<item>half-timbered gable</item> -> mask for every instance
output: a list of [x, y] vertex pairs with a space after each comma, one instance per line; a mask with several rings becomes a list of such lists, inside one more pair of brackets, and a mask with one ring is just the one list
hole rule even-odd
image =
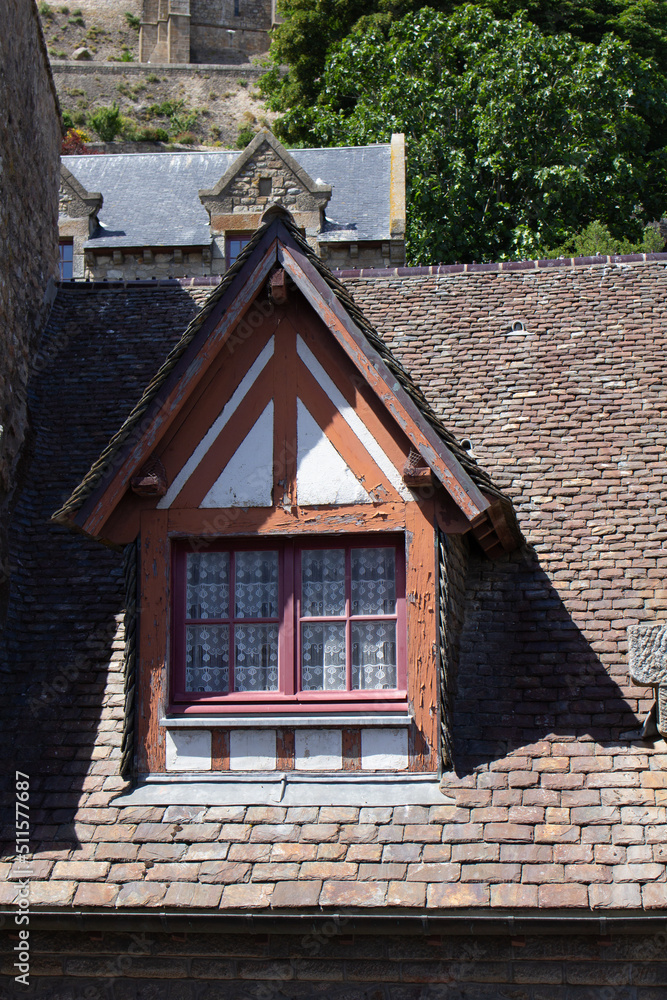
[[57, 517], [112, 545], [138, 545], [140, 590], [135, 769], [140, 776], [202, 771], [439, 772], [443, 712], [438, 691], [438, 534], [473, 535], [491, 556], [516, 548], [519, 537], [510, 505], [459, 447], [341, 287], [319, 263], [284, 210], [276, 208], [160, 370], [128, 420]]

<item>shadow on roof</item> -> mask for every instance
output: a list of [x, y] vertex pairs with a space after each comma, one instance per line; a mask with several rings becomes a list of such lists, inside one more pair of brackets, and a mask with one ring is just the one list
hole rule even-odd
[[[605, 746], [624, 742], [620, 734], [634, 730], [638, 736], [640, 724], [623, 691], [605, 667], [567, 609], [533, 550], [526, 547], [510, 556], [492, 562], [474, 554], [468, 572], [464, 625], [461, 633], [457, 693], [454, 701], [453, 724], [456, 772], [462, 775], [491, 763], [517, 750], [555, 736], [567, 741], [589, 737]], [[617, 679], [628, 684], [626, 665], [619, 660]], [[538, 780], [538, 772], [532, 771], [531, 779]], [[607, 623], [600, 621], [601, 632]]]

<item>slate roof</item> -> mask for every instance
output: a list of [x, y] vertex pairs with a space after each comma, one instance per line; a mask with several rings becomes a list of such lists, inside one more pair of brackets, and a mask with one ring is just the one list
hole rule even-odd
[[[643, 688], [629, 684], [626, 661], [627, 626], [665, 619], [667, 415], [663, 374], [667, 363], [667, 262], [625, 260], [515, 272], [380, 275], [348, 279], [357, 300], [447, 425], [472, 441], [480, 460], [512, 497], [530, 548], [499, 561], [473, 558], [469, 573], [453, 719], [458, 772], [445, 774], [443, 786], [457, 805], [384, 808], [116, 806], [122, 702], [122, 585], [119, 555], [48, 521], [51, 509], [69, 495], [186, 324], [205, 289], [171, 283], [67, 284], [61, 287], [36, 360], [30, 393], [34, 440], [11, 523], [12, 580], [3, 652], [2, 751], [7, 775], [15, 767], [31, 773], [31, 909], [128, 911], [286, 912], [349, 912], [495, 914], [551, 913], [569, 928], [570, 914], [663, 914], [667, 907], [664, 744], [638, 740], [639, 721], [652, 702]], [[0, 865], [0, 904], [12, 904], [18, 890], [10, 860]], [[3, 832], [8, 860], [15, 854], [14, 811]], [[580, 966], [600, 965], [598, 945], [591, 946]], [[482, 962], [487, 980], [498, 970]]]
[[[85, 245], [91, 248], [200, 246], [211, 244], [208, 214], [198, 196], [199, 189], [212, 189], [241, 152], [218, 150], [209, 152], [143, 153], [63, 157], [64, 164], [87, 190], [101, 191], [104, 201], [99, 216], [100, 229]], [[390, 238], [390, 174], [391, 148], [388, 143], [375, 146], [288, 150], [312, 178], [332, 185], [332, 195], [326, 209], [326, 240], [385, 240]]]
[[85, 477], [62, 507], [54, 515], [54, 519], [66, 524], [115, 465], [114, 460], [146, 413], [214, 308], [272, 227], [283, 226], [321, 276], [362, 332], [370, 345], [380, 356], [403, 389], [417, 406], [422, 415], [479, 488], [503, 501], [512, 520], [511, 506], [494, 485], [489, 475], [472, 459], [438, 417], [424, 395], [417, 387], [404, 367], [400, 364], [355, 303], [347, 288], [322, 264], [286, 213], [281, 213], [279, 223], [270, 218], [257, 232], [211, 294], [202, 310], [190, 323], [180, 339], [147, 386], [142, 396]]

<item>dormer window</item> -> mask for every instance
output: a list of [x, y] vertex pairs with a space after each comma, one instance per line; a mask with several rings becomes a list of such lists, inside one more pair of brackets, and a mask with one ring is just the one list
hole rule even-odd
[[[226, 275], [162, 366], [123, 429], [56, 517], [116, 545], [137, 540], [139, 595], [136, 695], [136, 772], [155, 776], [170, 770], [371, 770], [435, 772], [448, 730], [441, 694], [448, 674], [438, 671], [439, 640], [446, 633], [448, 612], [440, 599], [449, 569], [440, 533], [473, 533], [486, 552], [502, 554], [519, 540], [507, 503], [484, 476], [476, 470], [333, 277], [323, 269], [285, 211], [275, 206], [251, 241], [242, 266]], [[205, 748], [194, 764], [187, 750], [194, 738]], [[123, 448], [108, 477], [109, 455]], [[326, 753], [309, 749], [325, 740]]]

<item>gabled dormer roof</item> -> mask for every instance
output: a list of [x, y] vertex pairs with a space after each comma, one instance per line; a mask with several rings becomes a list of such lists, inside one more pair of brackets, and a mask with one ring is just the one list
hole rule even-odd
[[203, 369], [233, 334], [248, 308], [279, 270], [291, 280], [408, 441], [418, 466], [427, 467], [454, 503], [466, 525], [472, 529], [486, 550], [494, 553], [515, 548], [521, 539], [510, 502], [468, 455], [442, 423], [414, 383], [355, 304], [347, 290], [316, 257], [285, 210], [273, 207], [266, 214], [266, 219], [162, 365], [129, 416], [54, 519], [106, 541], [105, 523], [130, 489], [130, 482], [146, 465], [178, 413], [193, 394]]
[[269, 129], [264, 128], [259, 131], [238, 158], [234, 160], [213, 188], [199, 190], [199, 196], [204, 204], [210, 199], [222, 199], [231, 188], [235, 180], [242, 175], [249, 164], [256, 160], [263, 147], [272, 150], [302, 188], [323, 206], [330, 199], [332, 191], [331, 185], [319, 180], [314, 180], [278, 140]]
[[66, 214], [71, 217], [87, 217], [96, 216], [103, 204], [103, 195], [97, 191], [88, 191], [61, 161], [60, 171], [61, 179], [60, 193], [61, 207], [66, 207]]

